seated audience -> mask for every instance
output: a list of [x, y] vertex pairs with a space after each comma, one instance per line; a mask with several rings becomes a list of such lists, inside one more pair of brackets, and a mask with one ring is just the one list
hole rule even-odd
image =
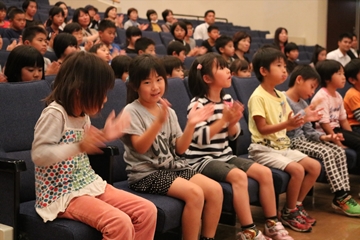
[[187, 33], [185, 37], [185, 42], [189, 44], [190, 48], [193, 49], [196, 47], [196, 41], [192, 38], [193, 36], [193, 29], [194, 31], [192, 23], [190, 21], [184, 20], [184, 22], [186, 25], [187, 29]]
[[288, 32], [286, 28], [280, 27], [276, 29], [274, 36], [274, 44], [273, 44], [276, 48], [280, 50], [284, 53], [284, 51], [285, 47], [288, 42]]
[[244, 31], [239, 31], [234, 34], [233, 39], [235, 51], [235, 53], [233, 57], [236, 59], [241, 59], [246, 60], [249, 64], [251, 63], [250, 61], [244, 54], [248, 53], [250, 48], [251, 42], [251, 38], [250, 34]]
[[116, 27], [123, 28], [124, 28], [123, 24], [123, 20], [124, 18], [123, 14], [119, 15], [117, 13], [117, 8], [113, 6], [111, 6], [107, 8], [104, 14], [104, 20], [109, 20], [115, 23]]
[[152, 9], [149, 9], [146, 14], [147, 18], [149, 22], [148, 28], [146, 30], [157, 32], [161, 32], [162, 30], [159, 24], [158, 23], [158, 16], [156, 11]]
[[0, 3], [0, 28], [9, 28], [10, 24], [10, 22], [6, 20], [5, 21], [6, 15], [6, 13], [7, 9], [5, 4], [1, 2]]
[[18, 39], [22, 34], [22, 32], [25, 27], [26, 21], [25, 17], [25, 13], [21, 10], [16, 8], [17, 9], [14, 9], [9, 13], [10, 27], [4, 31], [4, 38], [13, 39], [13, 38]]
[[125, 48], [126, 53], [133, 53], [137, 54], [137, 52], [135, 50], [135, 44], [136, 40], [142, 37], [142, 33], [140, 29], [137, 27], [131, 26], [127, 29], [126, 30], [126, 46], [127, 44], [126, 50]]
[[137, 22], [138, 17], [138, 13], [137, 9], [133, 8], [129, 8], [127, 12], [128, 19], [129, 20], [125, 22], [124, 27], [125, 30], [131, 26], [137, 27], [141, 30], [146, 30], [148, 28], [148, 24], [141, 24]]
[[68, 17], [68, 8], [65, 2], [59, 1], [55, 3], [54, 6], [60, 7], [64, 12], [64, 20], [63, 24], [58, 28], [61, 30], [63, 30], [68, 22], [69, 22]]
[[65, 14], [62, 8], [55, 6], [49, 10], [49, 18], [46, 23], [47, 27], [46, 26], [46, 30], [48, 34], [47, 39], [50, 40], [53, 33], [54, 34], [58, 34], [61, 32], [62, 32], [61, 26], [62, 26], [64, 22]]
[[241, 78], [250, 77], [251, 75], [250, 64], [244, 59], [236, 59], [231, 63], [230, 67], [230, 71], [232, 76], [241, 77]]
[[72, 35], [68, 33], [61, 33], [57, 35], [54, 40], [54, 44], [53, 48], [56, 55], [58, 59], [58, 63], [62, 64], [62, 63], [66, 57], [72, 53], [77, 51], [78, 49], [77, 41], [75, 37]]
[[182, 61], [178, 58], [174, 56], [164, 56], [163, 60], [163, 64], [165, 68], [167, 76], [167, 78], [179, 78], [184, 79], [184, 72], [183, 65]]
[[111, 62], [112, 58], [110, 54], [109, 50], [105, 44], [104, 43], [100, 43], [92, 46], [89, 51], [90, 53], [94, 53], [95, 55], [99, 57], [106, 62], [109, 63]]
[[124, 83], [125, 82], [129, 74], [129, 66], [132, 59], [129, 56], [125, 55], [119, 55], [121, 56], [117, 56], [111, 60], [111, 66], [117, 79], [121, 79]]
[[286, 66], [288, 74], [290, 74], [297, 65], [298, 65], [296, 61], [297, 61], [299, 54], [299, 49], [297, 45], [295, 43], [291, 42], [285, 46], [284, 52], [287, 59], [286, 64]]
[[99, 14], [98, 13], [98, 9], [91, 5], [86, 5], [85, 8], [87, 10], [90, 17], [90, 23], [89, 28], [93, 28], [97, 30], [98, 28], [98, 24], [100, 23], [101, 19]]
[[37, 11], [37, 4], [36, 0], [25, 0], [22, 5], [22, 8], [25, 13], [26, 24], [25, 27], [27, 27], [32, 26], [32, 25], [34, 21], [34, 17]]
[[205, 23], [203, 23], [197, 26], [194, 31], [194, 39], [199, 39], [206, 40], [209, 38], [208, 33], [208, 28], [209, 26], [214, 24], [215, 22], [215, 11], [213, 10], [207, 10], [204, 15], [204, 19]]
[[83, 38], [83, 42], [85, 42], [85, 43], [89, 41], [93, 42], [97, 40], [98, 38], [98, 34], [97, 30], [93, 29], [94, 28], [89, 28], [90, 22], [90, 17], [87, 10], [84, 8], [79, 8], [77, 9], [76, 9], [73, 15], [73, 22], [79, 23], [82, 28]]
[[98, 32], [100, 41], [105, 44], [108, 48], [110, 52], [110, 53], [113, 57], [119, 55], [121, 50], [119, 46], [117, 44], [113, 43], [115, 36], [116, 32], [116, 28], [115, 23], [109, 20], [102, 20], [99, 25]]
[[165, 32], [169, 32], [171, 31], [171, 27], [173, 23], [177, 22], [177, 20], [173, 17], [173, 13], [172, 10], [168, 9], [167, 9], [162, 12], [162, 16], [165, 23], [166, 24], [161, 25], [162, 31]]
[[350, 49], [352, 40], [352, 35], [349, 33], [344, 33], [340, 35], [338, 39], [338, 49], [332, 51], [327, 54], [326, 59], [329, 59], [334, 60], [339, 62], [344, 66], [351, 61], [351, 59], [347, 54], [347, 53]]
[[234, 60], [233, 56], [234, 54], [234, 44], [231, 37], [227, 36], [220, 36], [216, 41], [215, 45], [216, 49], [220, 55], [224, 58], [228, 65], [228, 69]]
[[184, 63], [186, 56], [185, 52], [186, 50], [185, 46], [181, 43], [177, 41], [173, 41], [171, 42], [170, 42], [167, 48], [167, 55], [175, 56], [176, 57], [180, 59], [182, 63]]
[[189, 44], [185, 42], [185, 37], [187, 34], [187, 28], [184, 22], [180, 21], [174, 23], [171, 28], [171, 34], [173, 35], [174, 39], [174, 41], [178, 41], [184, 45], [186, 50], [185, 53], [188, 56], [194, 56], [198, 55], [198, 53], [199, 49], [197, 47], [193, 49], [191, 49]]
[[12, 50], [9, 55], [6, 62], [5, 69], [4, 73], [6, 77], [8, 82], [20, 82], [44, 79], [44, 60], [42, 54], [38, 50], [31, 46], [21, 45]]
[[78, 47], [81, 50], [89, 51], [89, 49], [93, 46], [93, 42], [89, 41], [84, 44], [84, 46], [79, 46], [83, 43], [83, 39], [82, 28], [78, 23], [74, 22], [67, 24], [62, 32], [71, 34], [77, 39]]
[[310, 66], [315, 67], [317, 63], [325, 60], [327, 52], [325, 48], [320, 46], [321, 45], [316, 44], [314, 50], [311, 60]]
[[347, 55], [349, 55], [351, 59], [359, 58], [358, 52], [357, 48], [358, 50], [358, 44], [357, 35], [355, 33], [351, 33], [352, 37], [352, 40], [350, 49], [347, 53]]
[[156, 54], [155, 47], [155, 43], [152, 39], [144, 37], [140, 37], [142, 38], [137, 39], [135, 43], [135, 50], [138, 55], [146, 54], [150, 54], [155, 56]]
[[216, 26], [212, 25], [208, 27], [208, 34], [209, 38], [208, 39], [203, 41], [202, 44], [203, 48], [204, 46], [209, 54], [209, 52], [214, 52], [215, 48], [215, 43], [217, 38], [218, 39], [220, 37], [219, 28]]

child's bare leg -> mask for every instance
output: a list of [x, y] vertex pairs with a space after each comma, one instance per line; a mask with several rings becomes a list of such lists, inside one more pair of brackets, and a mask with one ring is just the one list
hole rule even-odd
[[203, 209], [204, 203], [204, 194], [201, 188], [197, 185], [183, 178], [177, 177], [171, 185], [166, 195], [183, 200], [185, 203], [184, 209], [182, 215], [182, 224], [183, 240], [193, 240], [198, 238], [199, 230], [200, 229], [201, 215]]
[[259, 194], [260, 202], [264, 212], [265, 217], [267, 218], [274, 217], [277, 215], [276, 210], [276, 203], [275, 194], [272, 175], [271, 171], [269, 168], [256, 163], [253, 163], [246, 173], [248, 176], [256, 180], [259, 184]]
[[289, 209], [295, 209], [296, 207], [296, 203], [298, 199], [300, 190], [304, 177], [304, 168], [300, 164], [295, 162], [291, 162], [285, 167], [284, 171], [290, 174], [290, 180], [288, 184], [286, 195], [287, 195], [287, 202], [286, 207]]
[[250, 208], [248, 190], [248, 181], [246, 173], [241, 170], [237, 168], [233, 168], [228, 174], [226, 178], [226, 182], [228, 182], [232, 185], [233, 193], [233, 204], [241, 226], [245, 226], [248, 225], [253, 224], [253, 221]]
[[321, 169], [321, 166], [319, 162], [309, 157], [306, 157], [299, 162], [299, 163], [304, 169], [306, 173], [302, 183], [297, 201], [298, 201], [302, 202], [306, 196], [307, 194], [313, 186], [320, 173]]
[[220, 217], [222, 207], [223, 197], [223, 191], [219, 183], [201, 174], [195, 174], [189, 181], [199, 186], [203, 190], [204, 194], [205, 202], [203, 210], [202, 218], [201, 235], [207, 238], [214, 238]]

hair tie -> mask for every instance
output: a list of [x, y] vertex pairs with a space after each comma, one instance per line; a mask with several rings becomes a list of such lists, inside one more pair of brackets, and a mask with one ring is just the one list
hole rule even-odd
[[202, 65], [200, 64], [197, 65], [197, 70], [201, 70], [202, 69]]

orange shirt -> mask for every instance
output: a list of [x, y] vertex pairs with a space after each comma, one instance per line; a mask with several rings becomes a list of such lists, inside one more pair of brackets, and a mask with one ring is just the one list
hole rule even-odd
[[354, 88], [352, 86], [346, 93], [344, 99], [344, 105], [347, 115], [348, 121], [351, 126], [354, 125], [360, 125], [360, 121], [359, 123], [354, 116], [354, 111], [358, 109], [360, 109], [360, 92]]

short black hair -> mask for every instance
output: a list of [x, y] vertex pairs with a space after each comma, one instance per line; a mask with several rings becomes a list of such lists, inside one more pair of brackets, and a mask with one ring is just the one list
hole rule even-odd
[[184, 45], [178, 41], [172, 41], [172, 43], [171, 41], [167, 47], [167, 55], [172, 55], [174, 51], [177, 55], [179, 55], [181, 51], [185, 51], [186, 53], [186, 49]]
[[54, 40], [53, 47], [55, 54], [58, 57], [56, 58], [61, 58], [67, 47], [72, 46], [78, 47], [77, 46], [77, 40], [72, 34], [68, 33], [61, 33], [57, 35]]
[[185, 23], [181, 21], [177, 21], [179, 22], [174, 22], [176, 23], [172, 24], [170, 31], [171, 33], [174, 37], [175, 38], [174, 32], [176, 27], [179, 26], [183, 29], [185, 30], [185, 37], [187, 34], [187, 27]]
[[213, 30], [219, 30], [219, 27], [218, 27], [214, 25], [210, 25], [207, 29], [208, 34], [209, 33]]
[[346, 80], [351, 84], [349, 81], [349, 78], [357, 79], [357, 76], [360, 71], [360, 59], [358, 58], [354, 58], [356, 59], [352, 59], [348, 64], [346, 64], [344, 69], [345, 73]]
[[126, 29], [126, 38], [129, 39], [134, 36], [142, 36], [142, 32], [141, 31], [138, 27], [132, 26], [130, 26], [130, 27]]
[[253, 70], [258, 80], [261, 82], [263, 81], [263, 77], [261, 73], [260, 72], [260, 68], [262, 67], [269, 71], [270, 71], [270, 65], [275, 61], [279, 59], [283, 59], [285, 63], [286, 62], [286, 58], [284, 54], [279, 50], [272, 46], [264, 46], [260, 48], [259, 48], [255, 54], [254, 55], [252, 61], [253, 66]]
[[231, 63], [230, 67], [230, 71], [231, 73], [235, 73], [239, 71], [246, 70], [250, 69], [249, 68], [249, 63], [244, 59], [236, 59]]
[[309, 65], [299, 65], [295, 67], [291, 74], [289, 81], [289, 88], [293, 87], [295, 84], [296, 78], [299, 76], [301, 76], [304, 81], [312, 79], [316, 79], [318, 84], [322, 83], [321, 82], [320, 78], [321, 79], [319, 75], [314, 68]]
[[294, 50], [299, 50], [299, 47], [297, 46], [298, 45], [292, 42], [291, 42], [287, 44], [286, 45], [284, 49], [285, 56], [288, 52], [289, 53]]
[[88, 15], [88, 10], [84, 8], [78, 8], [74, 11], [73, 16], [73, 22], [77, 22], [78, 24], [78, 19], [79, 17], [81, 12], [82, 12]]
[[[282, 31], [285, 30], [286, 33], [288, 33], [287, 29], [283, 27], [278, 27], [280, 28], [277, 28], [274, 34], [274, 44], [276, 47], [277, 48], [280, 50], [280, 43], [279, 36]], [[285, 40], [287, 41], [283, 44], [286, 46], [288, 42], [288, 40]]]
[[31, 42], [36, 36], [36, 35], [40, 33], [44, 34], [47, 38], [47, 33], [45, 29], [39, 26], [35, 25], [33, 26], [32, 26], [25, 28], [22, 34], [22, 40], [25, 41], [27, 40]]
[[186, 26], [190, 25], [193, 26], [193, 25], [190, 21], [186, 20], [182, 20], [185, 24]]
[[86, 5], [85, 8], [87, 11], [93, 10], [97, 13], [98, 13], [98, 9], [92, 5]]
[[104, 20], [101, 21], [98, 26], [98, 31], [104, 32], [106, 29], [111, 28], [116, 30], [116, 26], [114, 22], [113, 21], [104, 19]]
[[24, 14], [26, 13], [22, 10], [17, 8], [13, 9], [9, 12], [9, 19], [12, 20], [14, 19], [17, 14]]
[[[238, 47], [239, 42], [243, 39], [249, 38], [250, 40], [250, 45], [252, 40], [251, 37], [252, 36], [248, 33], [244, 31], [239, 31], [237, 32], [233, 35], [233, 39], [234, 45], [235, 50], [239, 50]], [[250, 51], [250, 48], [249, 49]]]
[[138, 39], [137, 39], [135, 43], [135, 50], [138, 55], [140, 50], [144, 52], [145, 52], [145, 50], [149, 47], [147, 46], [154, 45], [155, 47], [155, 42], [151, 39], [146, 37], [142, 37]]
[[30, 4], [30, 2], [35, 2], [36, 4], [37, 6], [37, 4], [36, 0], [25, 0], [22, 5], [22, 8], [25, 12], [26, 10]]
[[221, 53], [220, 50], [220, 48], [224, 48], [229, 42], [232, 42], [232, 38], [228, 36], [223, 35], [216, 39], [215, 43], [215, 47], [218, 52]]
[[82, 30], [82, 28], [79, 23], [75, 22], [71, 22], [73, 23], [66, 24], [65, 29], [64, 27], [63, 32], [72, 34], [73, 32], [77, 32], [81, 30]]
[[111, 64], [111, 66], [114, 72], [116, 78], [121, 79], [124, 72], [129, 72], [129, 66], [132, 59], [129, 56], [125, 55], [119, 55], [112, 59]]
[[7, 10], [7, 8], [5, 4], [1, 2], [0, 3], [0, 10], [8, 11]]
[[213, 13], [215, 16], [215, 11], [213, 10], [207, 10], [204, 15], [205, 18], [209, 13]]
[[314, 48], [314, 50], [311, 61], [314, 65], [316, 65], [318, 61], [318, 57], [321, 52], [325, 50], [325, 51], [327, 50], [323, 47], [317, 44], [316, 44]]
[[137, 12], [138, 14], [138, 10], [135, 8], [129, 8], [127, 11], [127, 15], [129, 19], [130, 14], [133, 12]]
[[327, 85], [327, 81], [331, 81], [332, 75], [336, 73], [342, 68], [343, 68], [342, 64], [337, 61], [327, 59], [323, 61], [317, 63], [316, 68], [317, 71], [321, 78], [321, 83], [322, 87], [326, 87]]
[[117, 8], [113, 6], [110, 6], [105, 10], [104, 15], [104, 19], [107, 18], [108, 18], [108, 14], [112, 9], [116, 9], [117, 11]]
[[341, 41], [345, 38], [347, 38], [351, 40], [352, 42], [352, 34], [348, 32], [346, 32], [341, 34], [340, 33], [338, 40], [339, 41]]
[[157, 12], [153, 9], [149, 9], [148, 11], [147, 9], [146, 15], [148, 20], [151, 21], [150, 16], [152, 14], [157, 14]]
[[166, 18], [169, 14], [169, 13], [173, 14], [173, 11], [169, 9], [165, 9], [162, 13], [163, 20], [166, 22]]
[[169, 56], [164, 56], [162, 60], [163, 60], [163, 64], [165, 68], [167, 75], [170, 75], [171, 77], [173, 69], [178, 68], [183, 68], [183, 64], [181, 60], [178, 58], [174, 56], [171, 56], [167, 55]]

